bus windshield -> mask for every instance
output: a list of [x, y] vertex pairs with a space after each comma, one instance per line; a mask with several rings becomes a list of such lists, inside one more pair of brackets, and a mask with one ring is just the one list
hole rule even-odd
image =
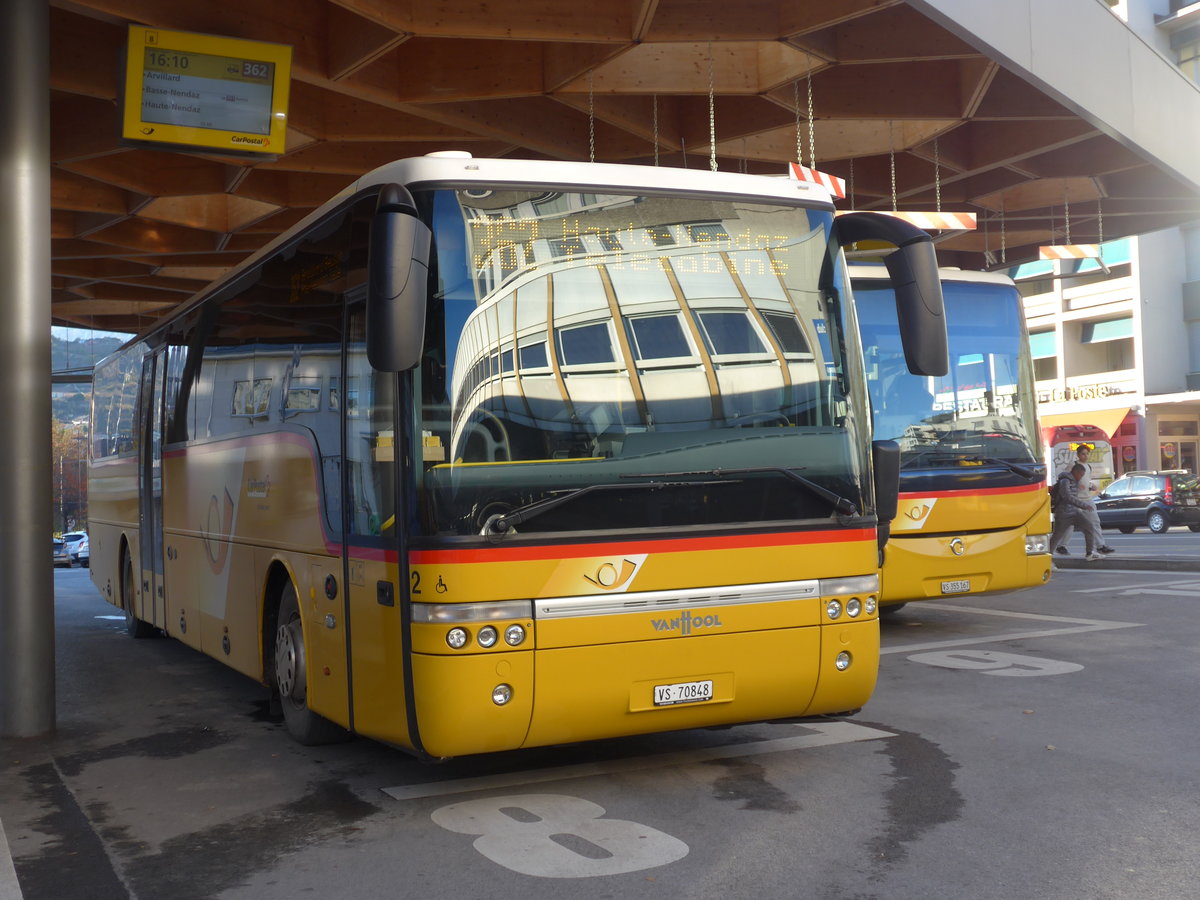
[[865, 409], [865, 389], [851, 360], [861, 352], [843, 299], [843, 268], [829, 257], [830, 211], [730, 199], [471, 187], [413, 192], [434, 234], [436, 291], [430, 303], [420, 384], [421, 521], [429, 536], [678, 528], [851, 518], [869, 512], [867, 427], [853, 411]]
[[900, 443], [904, 471], [941, 468], [961, 463], [1033, 463], [1039, 460], [1033, 379], [1019, 299], [1013, 286], [942, 279], [949, 347], [950, 369], [945, 377], [926, 377], [909, 374], [900, 345], [893, 295], [886, 281], [855, 279], [855, 298], [865, 351], [876, 438]]

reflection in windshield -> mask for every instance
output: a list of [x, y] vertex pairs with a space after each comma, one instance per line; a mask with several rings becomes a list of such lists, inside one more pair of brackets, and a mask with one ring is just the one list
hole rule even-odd
[[[433, 192], [421, 199], [433, 217], [439, 290], [431, 306], [422, 379], [421, 452], [424, 464], [423, 512], [426, 528], [434, 533], [479, 534], [486, 521], [591, 485], [607, 485], [523, 520], [520, 531], [597, 530], [830, 518], [830, 503], [811, 491], [783, 488], [772, 469], [791, 468], [862, 510], [865, 451], [852, 411], [865, 393], [844, 364], [848, 352], [839, 294], [817, 284], [827, 250], [830, 213], [740, 201], [552, 191], [474, 190]], [[733, 469], [747, 470], [736, 479], [706, 479], [660, 491], [638, 490], [662, 473]]]
[[895, 439], [900, 445], [904, 470], [939, 468], [957, 464], [1035, 463], [1034, 440], [1036, 432], [1032, 374], [1019, 297], [1014, 287], [1001, 283], [943, 281], [951, 370], [942, 378], [909, 374], [900, 346], [893, 295], [886, 281], [865, 279], [855, 282], [856, 301], [866, 360], [876, 439]]

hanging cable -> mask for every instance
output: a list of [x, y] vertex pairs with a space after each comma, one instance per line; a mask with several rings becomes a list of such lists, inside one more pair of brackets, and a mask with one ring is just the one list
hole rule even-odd
[[1103, 231], [1103, 221], [1102, 198], [1098, 196], [1097, 199], [1098, 227], [1098, 243], [1101, 244], [1104, 242]]
[[710, 171], [717, 172], [717, 161], [715, 115], [714, 65], [711, 40], [708, 44], [708, 103], [710, 150]]
[[1065, 242], [1068, 246], [1072, 243], [1071, 238], [1070, 210], [1069, 201], [1069, 192], [1064, 189], [1064, 208], [1065, 230]]
[[890, 176], [892, 207], [893, 212], [897, 212], [897, 192], [894, 141], [893, 128], [893, 122], [889, 120], [889, 156]]
[[793, 96], [795, 120], [796, 160], [798, 165], [803, 165], [803, 141], [801, 123], [799, 88], [799, 80], [797, 79], [793, 84]]
[[589, 70], [588, 77], [588, 98], [589, 120], [589, 161], [595, 163], [595, 128], [594, 105], [593, 82], [593, 73]]
[[653, 125], [654, 155], [654, 164], [657, 168], [660, 162], [659, 153], [660, 144], [659, 143], [659, 130], [658, 101], [657, 94], [654, 94], [652, 107]]
[[811, 65], [806, 75], [807, 89], [807, 113], [809, 137], [809, 151], [810, 167], [816, 170], [815, 137], [814, 110]]
[[942, 208], [941, 199], [940, 164], [939, 139], [935, 136], [934, 143], [935, 192], [936, 211], [940, 213]]
[[1001, 262], [1006, 265], [1007, 261], [1006, 254], [1006, 231], [1005, 208], [1004, 198], [1002, 196], [1001, 201], [1001, 214], [1000, 218], [1001, 234]]
[[849, 161], [849, 183], [850, 209], [852, 210], [856, 209], [855, 194], [855, 182], [854, 157], [852, 156]]

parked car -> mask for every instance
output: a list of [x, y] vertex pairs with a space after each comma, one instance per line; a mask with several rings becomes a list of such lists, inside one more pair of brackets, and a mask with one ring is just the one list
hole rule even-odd
[[1152, 533], [1163, 533], [1172, 525], [1186, 525], [1192, 532], [1200, 532], [1200, 478], [1186, 470], [1152, 470], [1127, 473], [1110, 484], [1097, 496], [1096, 507], [1102, 528], [1115, 528], [1126, 534], [1131, 533], [1139, 526], [1146, 526]]
[[52, 542], [53, 543], [52, 554], [53, 565], [56, 567], [63, 566], [70, 567], [75, 563], [64, 541], [58, 538], [54, 538]]
[[88, 535], [83, 532], [73, 532], [62, 535], [67, 550], [74, 562], [84, 567], [89, 567], [90, 561], [90, 549]]

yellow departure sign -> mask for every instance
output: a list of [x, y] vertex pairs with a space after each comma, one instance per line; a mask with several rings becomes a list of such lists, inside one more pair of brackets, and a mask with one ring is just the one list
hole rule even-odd
[[292, 48], [284, 45], [130, 25], [126, 57], [122, 138], [142, 142], [156, 142], [238, 153], [281, 154], [285, 146]]

